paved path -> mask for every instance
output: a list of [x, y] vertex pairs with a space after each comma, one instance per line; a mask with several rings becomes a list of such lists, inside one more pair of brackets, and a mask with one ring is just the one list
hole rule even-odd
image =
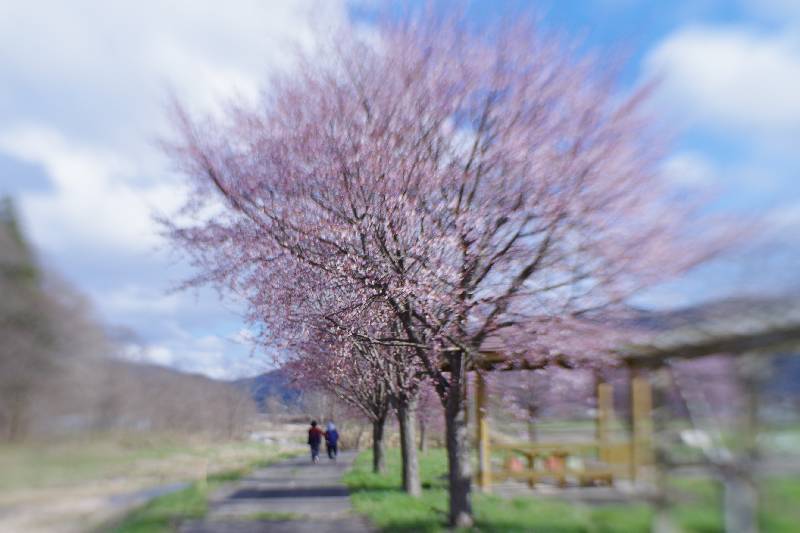
[[308, 457], [304, 456], [283, 461], [258, 470], [246, 477], [222, 488], [212, 496], [207, 517], [201, 521], [191, 521], [184, 523], [180, 529], [181, 533], [195, 533], [316, 532], [348, 532], [359, 533], [373, 531], [364, 519], [353, 514], [348, 493], [340, 478], [350, 466], [355, 456], [355, 452], [343, 452], [335, 463], [323, 455], [317, 465], [311, 464]]

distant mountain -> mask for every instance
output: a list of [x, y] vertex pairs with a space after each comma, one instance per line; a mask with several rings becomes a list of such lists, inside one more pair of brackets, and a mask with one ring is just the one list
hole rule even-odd
[[269, 410], [267, 404], [267, 399], [273, 397], [277, 399], [285, 406], [295, 406], [299, 401], [301, 394], [300, 390], [292, 385], [290, 376], [284, 370], [278, 369], [270, 371], [255, 377], [241, 379], [234, 381], [235, 384], [249, 391], [260, 412], [266, 412]]
[[257, 376], [230, 381], [211, 378], [201, 374], [188, 372], [156, 364], [129, 361], [124, 359], [110, 358], [107, 364], [117, 367], [121, 370], [125, 370], [127, 374], [149, 381], [160, 380], [176, 379], [186, 383], [194, 383], [200, 386], [213, 387], [232, 387], [238, 390], [245, 390], [253, 400], [259, 412], [268, 412], [267, 399], [271, 397], [275, 398], [288, 407], [296, 406], [300, 402], [301, 391], [291, 383], [291, 378], [286, 372], [280, 369], [270, 371]]
[[180, 380], [186, 383], [195, 383], [199, 385], [212, 386], [224, 386], [229, 385], [229, 382], [212, 378], [199, 373], [186, 371], [171, 367], [153, 363], [134, 361], [127, 360], [123, 358], [109, 357], [102, 360], [112, 369], [127, 372], [130, 376], [146, 380], [167, 380], [171, 379]]

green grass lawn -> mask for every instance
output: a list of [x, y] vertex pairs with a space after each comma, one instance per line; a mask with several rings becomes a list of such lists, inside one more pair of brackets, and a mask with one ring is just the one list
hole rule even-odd
[[[401, 492], [400, 456], [398, 450], [390, 450], [387, 456], [387, 472], [384, 476], [371, 473], [371, 452], [364, 452], [358, 457], [351, 471], [346, 474], [345, 481], [352, 492], [353, 505], [357, 512], [367, 515], [382, 530], [392, 532], [435, 532], [444, 530], [447, 516], [446, 471], [446, 457], [443, 450], [432, 450], [419, 458], [424, 494], [417, 500]], [[495, 496], [476, 493], [474, 497], [475, 531], [490, 532], [534, 531], [559, 533], [650, 532], [651, 509], [645, 504], [613, 505], [578, 505], [550, 499], [520, 498], [508, 500]], [[723, 530], [719, 509], [720, 492], [714, 482], [701, 479], [677, 479], [673, 484], [685, 497], [674, 507], [673, 516], [677, 523], [688, 532], [715, 532]], [[781, 479], [766, 484], [762, 509], [762, 529], [771, 532], [794, 532], [799, 521], [800, 480]]]

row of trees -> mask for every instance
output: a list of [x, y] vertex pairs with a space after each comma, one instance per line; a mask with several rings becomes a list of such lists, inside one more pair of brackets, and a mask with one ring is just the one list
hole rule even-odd
[[0, 205], [0, 363], [0, 441], [53, 438], [85, 431], [133, 431], [182, 432], [227, 438], [240, 434], [255, 412], [255, 405], [246, 391], [232, 385], [157, 367], [130, 363], [114, 357], [128, 338], [112, 339], [107, 330], [95, 321], [85, 300], [56, 276], [41, 269], [21, 230], [11, 201], [5, 198]]
[[102, 335], [87, 317], [85, 302], [54, 276], [45, 275], [38, 267], [33, 252], [24, 238], [11, 198], [4, 198], [0, 204], [0, 318], [0, 426], [3, 440], [14, 441], [28, 436], [37, 411], [41, 410], [44, 393], [50, 392], [49, 397], [57, 396], [56, 377], [67, 373], [81, 353], [97, 351], [103, 342]]
[[310, 383], [321, 384], [362, 408], [376, 424], [376, 442], [389, 405], [397, 410], [403, 435], [404, 483], [408, 492], [419, 494], [412, 421], [419, 391], [429, 385], [444, 409], [449, 470], [450, 522], [458, 527], [472, 523], [471, 480], [466, 414], [469, 374], [488, 342], [543, 368], [555, 359], [577, 365], [577, 355], [600, 354], [605, 347], [601, 313], [622, 303], [631, 293], [690, 267], [715, 247], [695, 245], [700, 240], [688, 202], [672, 201], [658, 170], [665, 143], [642, 109], [649, 90], [620, 91], [607, 64], [527, 21], [472, 28], [462, 19], [424, 12], [382, 21], [368, 37], [351, 28], [341, 28], [333, 41], [299, 57], [295, 70], [271, 80], [259, 102], [234, 101], [218, 117], [193, 117], [177, 102], [174, 115], [179, 137], [167, 147], [177, 165], [189, 178], [191, 193], [181, 214], [164, 220], [172, 240], [186, 251], [199, 272], [187, 285], [213, 283], [245, 299], [251, 323], [261, 326], [260, 340], [286, 354], [297, 374]]

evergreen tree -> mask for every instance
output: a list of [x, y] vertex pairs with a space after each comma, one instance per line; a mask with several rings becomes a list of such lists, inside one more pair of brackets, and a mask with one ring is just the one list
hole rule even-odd
[[21, 229], [13, 202], [10, 198], [3, 198], [0, 202], [0, 301], [0, 337], [3, 341], [0, 345], [0, 437], [9, 440], [17, 440], [23, 437], [26, 431], [30, 404], [38, 383], [53, 363], [54, 334], [51, 319], [51, 306], [40, 285], [41, 278], [31, 248], [27, 243]]

